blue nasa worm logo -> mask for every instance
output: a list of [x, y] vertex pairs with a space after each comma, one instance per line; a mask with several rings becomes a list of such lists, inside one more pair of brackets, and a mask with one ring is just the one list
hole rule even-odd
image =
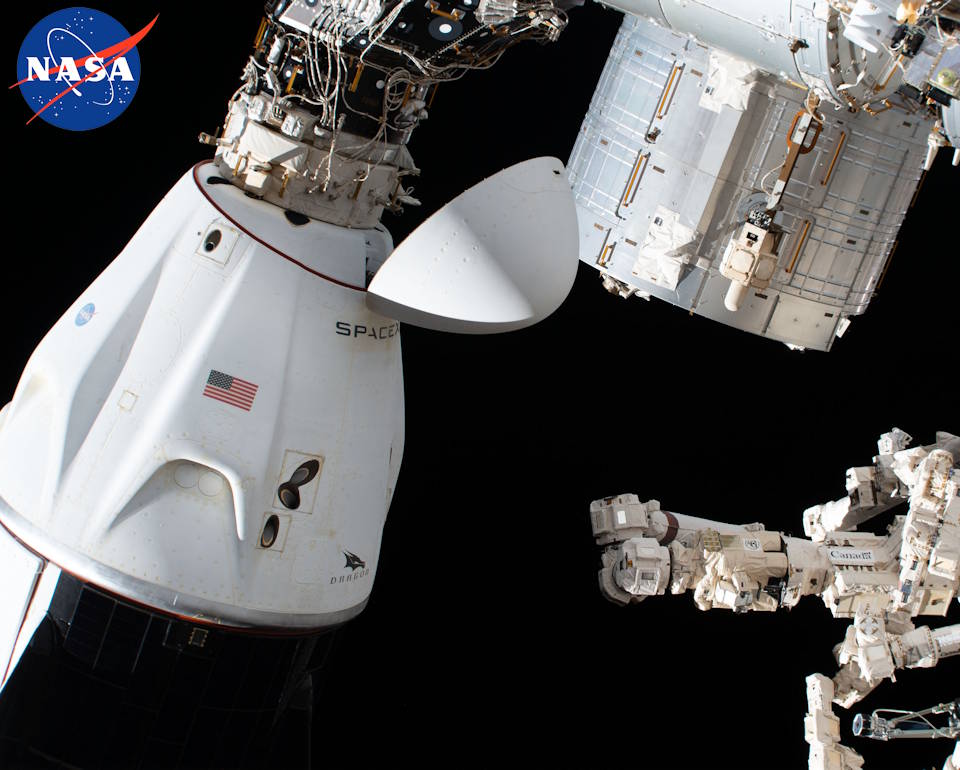
[[84, 326], [92, 319], [96, 312], [95, 304], [91, 302], [84, 305], [78, 312], [75, 318], [75, 326]]
[[82, 131], [100, 127], [117, 118], [130, 104], [140, 81], [140, 58], [136, 47], [156, 21], [156, 17], [135, 35], [131, 35], [120, 23], [107, 14], [86, 7], [74, 7], [58, 11], [44, 18], [31, 29], [20, 48], [17, 63], [17, 86], [33, 113], [27, 124], [39, 118], [52, 125], [72, 131]]

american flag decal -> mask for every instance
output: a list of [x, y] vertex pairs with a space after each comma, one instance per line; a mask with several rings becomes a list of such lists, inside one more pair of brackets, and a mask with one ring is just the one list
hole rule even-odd
[[251, 409], [259, 386], [228, 374], [215, 370], [211, 370], [202, 395], [248, 411]]

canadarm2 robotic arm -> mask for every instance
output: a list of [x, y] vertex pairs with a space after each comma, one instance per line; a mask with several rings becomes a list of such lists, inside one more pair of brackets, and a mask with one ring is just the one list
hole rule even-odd
[[741, 612], [752, 610], [772, 611], [785, 604], [790, 607], [803, 595], [822, 592], [829, 580], [831, 566], [822, 547], [804, 540], [766, 531], [761, 524], [736, 525], [672, 513], [661, 509], [658, 501], [640, 502], [636, 495], [626, 494], [592, 502], [591, 513], [594, 536], [605, 547], [600, 575], [601, 588], [607, 598], [621, 604], [639, 601], [648, 596], [693, 590], [696, 603], [703, 610], [722, 607]]
[[[699, 609], [727, 608], [737, 612], [793, 607], [803, 595], [818, 595], [834, 616], [853, 619], [843, 641], [834, 649], [840, 668], [833, 681], [817, 673], [808, 679], [807, 742], [811, 744], [810, 767], [843, 770], [862, 766], [859, 754], [839, 744], [838, 724], [830, 703], [851, 707], [899, 669], [933, 667], [946, 657], [960, 654], [960, 624], [936, 628], [913, 625], [916, 615], [945, 615], [960, 586], [960, 438], [941, 432], [933, 445], [907, 449], [911, 437], [897, 429], [881, 436], [873, 465], [850, 469], [847, 474], [848, 497], [806, 510], [803, 523], [810, 540], [767, 531], [761, 524], [737, 525], [662, 511], [658, 501], [641, 502], [636, 495], [626, 494], [594, 501], [590, 507], [594, 538], [603, 547], [600, 586], [607, 599], [623, 605], [651, 596], [692, 590]], [[884, 536], [854, 531], [859, 524], [908, 500], [908, 514], [895, 516]]]

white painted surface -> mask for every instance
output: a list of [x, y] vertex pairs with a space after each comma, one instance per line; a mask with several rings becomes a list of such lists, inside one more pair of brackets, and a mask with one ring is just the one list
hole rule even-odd
[[[390, 251], [389, 236], [379, 231], [350, 230], [312, 223], [299, 228], [227, 184], [211, 191], [230, 216], [212, 207], [189, 171], [163, 200], [117, 258], [52, 328], [30, 359], [0, 428], [0, 521], [36, 551], [83, 579], [150, 606], [232, 625], [265, 625], [313, 628], [340, 622], [361, 611], [373, 584], [382, 529], [398, 473], [403, 446], [403, 405], [398, 324], [367, 309], [363, 292], [333, 282], [350, 276], [338, 270], [331, 281], [312, 272], [349, 263], [351, 275], [362, 276], [370, 241], [381, 238], [383, 251]], [[310, 481], [310, 512], [277, 506], [276, 493], [290, 452], [323, 458], [322, 472]], [[248, 410], [203, 394], [212, 369], [256, 385]], [[310, 585], [293, 580], [301, 543], [321, 543], [313, 552]], [[271, 511], [281, 516], [280, 548], [260, 548], [260, 532]], [[365, 576], [346, 582], [345, 550], [365, 561]], [[212, 227], [227, 233], [210, 253], [202, 247]], [[217, 170], [209, 163], [197, 170], [201, 184]], [[280, 244], [291, 261], [259, 241]]]
[[28, 609], [39, 572], [43, 561], [24, 548], [4, 530], [0, 527], [0, 691], [6, 681], [15, 664], [12, 659], [17, 640], [23, 621]]
[[46, 563], [34, 589], [33, 596], [23, 620], [8, 664], [5, 678], [0, 684], [0, 692], [12, 675], [22, 656], [24, 651], [31, 641], [38, 627], [47, 614], [48, 609], [61, 574], [61, 570], [54, 564]]
[[366, 305], [374, 311], [418, 326], [445, 331], [479, 333], [510, 331], [534, 324], [551, 314], [563, 302], [575, 279], [578, 256], [578, 235], [575, 205], [562, 162], [553, 158], [536, 158], [508, 168], [465, 191], [422, 224], [390, 255], [369, 286]]
[[[845, 318], [863, 313], [875, 292], [919, 178], [931, 121], [886, 108], [878, 113], [838, 111], [823, 103], [824, 125], [815, 145], [798, 159], [779, 204], [774, 223], [785, 233], [778, 243], [776, 269], [763, 289], [756, 283], [735, 302], [724, 302], [729, 283], [719, 272], [726, 245], [749, 211], [764, 206], [788, 150], [787, 140], [795, 115], [804, 111], [805, 89], [756, 70], [750, 59], [722, 54], [702, 41], [645, 20], [627, 16], [614, 43], [568, 163], [579, 218], [581, 259], [601, 273], [605, 285], [621, 296], [653, 296], [722, 323], [797, 346], [826, 351]], [[669, 270], [651, 271], [638, 256], [646, 236], [664, 210], [676, 213], [676, 222], [691, 234], [687, 244], [671, 244]], [[804, 77], [829, 78], [825, 22], [809, 14], [802, 17], [810, 47], [805, 49]], [[869, 55], [862, 64], [863, 82], [842, 92], [865, 100], [866, 83], [885, 82], [887, 70]], [[829, 88], [859, 79], [852, 66], [839, 69]], [[897, 70], [880, 92], [869, 89], [871, 98], [880, 99], [899, 84]], [[785, 6], [778, 1], [763, 12], [782, 18]], [[703, 10], [706, 4], [689, 2], [683, 13]], [[662, 4], [668, 19], [675, 4]]]

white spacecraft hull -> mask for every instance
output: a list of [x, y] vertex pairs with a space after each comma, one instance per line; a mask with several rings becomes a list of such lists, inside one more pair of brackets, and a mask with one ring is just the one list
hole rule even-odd
[[[187, 173], [156, 208], [125, 249], [52, 328], [29, 361], [12, 402], [0, 414], [0, 518], [9, 547], [36, 554], [14, 569], [32, 576], [45, 561], [131, 601], [197, 621], [236, 627], [315, 630], [344, 622], [362, 610], [373, 584], [382, 531], [403, 454], [403, 398], [399, 323], [370, 312], [365, 303], [366, 273], [375, 271], [393, 246], [385, 229], [351, 230], [301, 218], [291, 223], [281, 208], [250, 198], [233, 185], [218, 183], [216, 166], [204, 164]], [[34, 593], [34, 579], [23, 579], [20, 600]], [[10, 600], [26, 613], [30, 602]]]

